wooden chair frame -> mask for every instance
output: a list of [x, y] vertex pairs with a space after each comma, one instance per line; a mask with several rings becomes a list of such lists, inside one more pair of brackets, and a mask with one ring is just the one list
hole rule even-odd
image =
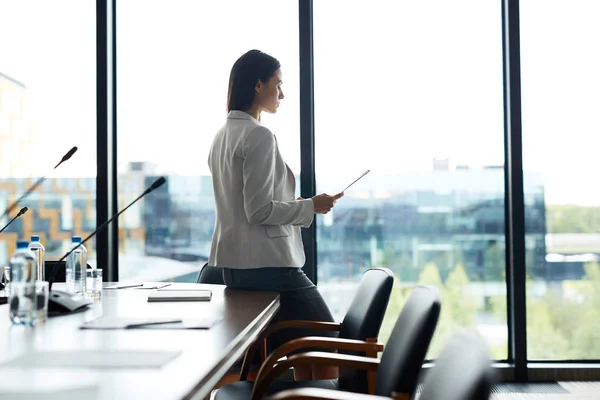
[[[287, 370], [296, 366], [305, 365], [322, 365], [363, 370], [376, 373], [380, 364], [380, 360], [376, 358], [333, 353], [317, 352], [308, 352], [306, 353], [294, 355], [284, 360], [278, 362], [270, 369], [263, 368], [264, 366], [260, 369], [253, 388], [252, 397], [253, 400], [262, 399], [265, 395], [268, 388], [274, 381], [279, 376]], [[345, 349], [350, 350], [364, 349], [365, 342], [359, 341], [348, 340], [345, 344]], [[340, 394], [335, 398], [344, 399], [348, 399], [349, 392], [321, 389], [327, 392], [331, 392]], [[408, 394], [394, 394], [393, 399], [409, 399]], [[368, 343], [369, 346], [375, 347], [379, 343]], [[289, 392], [302, 389], [296, 389], [284, 392]], [[307, 393], [302, 392], [303, 397], [307, 395]], [[327, 396], [334, 396], [334, 394], [327, 394]], [[371, 396], [361, 394], [359, 396]], [[381, 399], [382, 397], [375, 396]]]
[[[288, 356], [291, 352], [307, 348], [316, 348], [364, 352], [366, 357], [373, 358], [377, 358], [377, 354], [383, 351], [384, 345], [378, 342], [376, 338], [368, 338], [364, 341], [325, 337], [311, 336], [295, 339], [283, 344], [279, 348], [275, 349], [271, 355], [266, 356], [266, 339], [272, 334], [280, 330], [290, 328], [297, 328], [326, 331], [339, 331], [341, 327], [341, 323], [336, 323], [296, 320], [291, 320], [287, 321], [282, 321], [271, 326], [265, 330], [251, 347], [247, 350], [240, 373], [239, 380], [252, 380], [248, 373], [253, 358], [258, 346], [261, 346], [262, 353], [261, 355], [262, 365], [253, 380], [257, 380], [275, 367], [281, 358]], [[372, 371], [367, 371], [368, 389], [368, 393], [374, 393], [376, 374]]]
[[314, 388], [301, 388], [299, 389], [292, 389], [279, 392], [267, 398], [267, 400], [410, 400], [409, 395], [394, 393], [392, 397], [380, 396], [365, 394], [346, 392], [342, 392], [334, 390]]

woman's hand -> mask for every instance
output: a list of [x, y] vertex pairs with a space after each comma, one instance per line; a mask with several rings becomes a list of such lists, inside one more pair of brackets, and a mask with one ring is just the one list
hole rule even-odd
[[329, 212], [333, 207], [338, 199], [344, 196], [344, 192], [342, 192], [332, 196], [326, 194], [322, 194], [312, 197], [314, 208], [314, 214], [325, 214]]

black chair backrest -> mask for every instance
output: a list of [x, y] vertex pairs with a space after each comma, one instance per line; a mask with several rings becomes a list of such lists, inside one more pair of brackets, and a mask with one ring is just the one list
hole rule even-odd
[[[364, 340], [377, 337], [386, 311], [393, 285], [394, 277], [392, 272], [386, 268], [373, 268], [366, 271], [363, 275], [350, 305], [341, 325], [339, 337], [345, 339]], [[363, 371], [340, 369], [339, 388], [344, 391], [367, 393], [368, 387], [367, 374]], [[365, 353], [340, 351], [340, 353], [365, 356]]]
[[212, 284], [223, 285], [225, 284], [223, 278], [223, 272], [222, 268], [210, 266], [206, 262], [200, 271], [197, 281], [197, 283]]
[[394, 392], [406, 394], [413, 398], [417, 387], [420, 371], [437, 325], [441, 306], [440, 292], [435, 286], [417, 286], [410, 294], [399, 316], [384, 350], [378, 370], [375, 389], [375, 394], [389, 397]]
[[392, 272], [386, 268], [371, 268], [364, 273], [359, 284], [352, 301], [342, 322], [339, 334], [339, 338], [349, 339], [364, 340], [368, 338], [374, 338], [378, 336], [388, 304], [393, 285], [394, 277]]
[[467, 331], [454, 336], [449, 343], [443, 350], [432, 369], [428, 371], [419, 400], [482, 400], [489, 399], [492, 385], [495, 381], [488, 352], [487, 346], [479, 334]]
[[[45, 274], [45, 279], [48, 280], [52, 275], [55, 268], [58, 268], [54, 281], [55, 282], [66, 282], [66, 261], [62, 261], [59, 263], [55, 260], [46, 260], [44, 264]], [[93, 268], [87, 263], [87, 269]]]

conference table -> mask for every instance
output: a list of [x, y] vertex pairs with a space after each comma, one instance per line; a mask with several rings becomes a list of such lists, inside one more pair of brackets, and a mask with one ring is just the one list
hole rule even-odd
[[[211, 389], [266, 327], [279, 309], [278, 293], [231, 290], [219, 285], [202, 285], [202, 289], [209, 289], [213, 292], [211, 301], [177, 302], [147, 302], [149, 289], [105, 289], [112, 283], [104, 283], [101, 298], [94, 301], [94, 305], [84, 312], [50, 318], [45, 323], [34, 327], [14, 326], [10, 323], [8, 305], [0, 305], [0, 399], [69, 399], [201, 399], [210, 394]], [[150, 329], [81, 329], [82, 325], [100, 317], [173, 318], [215, 324], [207, 329], [169, 329], [157, 325]], [[63, 284], [56, 284], [58, 290]]]

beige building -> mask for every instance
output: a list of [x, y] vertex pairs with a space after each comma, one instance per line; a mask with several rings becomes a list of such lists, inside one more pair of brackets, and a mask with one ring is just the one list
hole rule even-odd
[[39, 163], [31, 162], [31, 158], [25, 156], [27, 150], [33, 148], [33, 142], [37, 129], [37, 125], [34, 118], [29, 114], [29, 101], [26, 86], [17, 80], [0, 72], [0, 179], [11, 178], [25, 178], [40, 175], [41, 171]]

